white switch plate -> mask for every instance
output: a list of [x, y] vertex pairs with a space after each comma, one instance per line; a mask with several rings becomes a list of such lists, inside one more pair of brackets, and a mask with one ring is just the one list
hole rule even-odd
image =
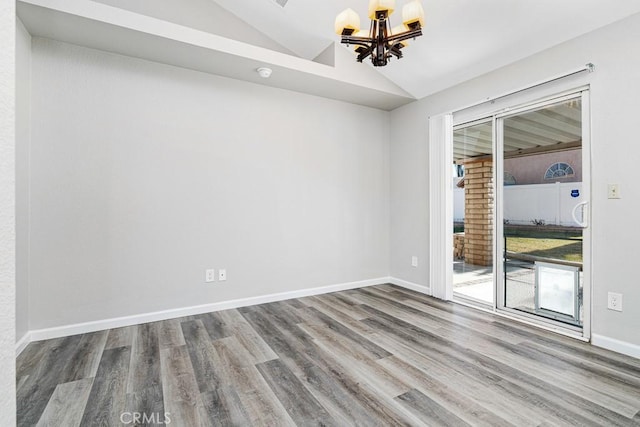
[[219, 269], [218, 276], [218, 280], [221, 281], [225, 281], [226, 279], [226, 269]]
[[213, 269], [207, 269], [205, 272], [205, 280], [207, 283], [216, 281], [215, 280], [215, 270]]
[[620, 199], [620, 188], [619, 184], [608, 184], [608, 198], [611, 199]]
[[416, 256], [412, 256], [411, 261], [412, 268], [413, 267], [417, 267], [418, 265], [418, 257]]
[[618, 311], [622, 312], [622, 294], [618, 293], [609, 292], [608, 295], [608, 303], [607, 308], [611, 310]]

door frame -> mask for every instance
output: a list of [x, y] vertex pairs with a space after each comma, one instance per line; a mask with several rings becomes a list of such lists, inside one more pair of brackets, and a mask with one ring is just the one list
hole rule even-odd
[[[577, 333], [583, 338], [589, 340], [591, 331], [591, 233], [590, 209], [591, 203], [591, 160], [589, 87], [582, 87], [498, 113], [494, 115], [494, 180], [496, 184], [494, 190], [494, 216], [495, 220], [494, 235], [494, 270], [495, 310], [536, 323], [541, 323], [553, 329], [558, 328], [570, 333]], [[504, 200], [503, 185], [497, 185], [499, 177], [503, 176], [504, 170], [504, 162], [503, 141], [504, 137], [502, 124], [505, 119], [519, 114], [537, 110], [546, 106], [573, 99], [581, 99], [582, 137], [582, 186], [583, 200], [588, 203], [584, 211], [584, 215], [587, 219], [587, 225], [583, 230], [583, 312], [582, 327], [577, 327], [562, 323], [554, 320], [508, 308], [505, 303], [505, 288], [503, 255], [504, 251], [504, 241], [502, 237], [504, 230], [503, 204]]]
[[[583, 324], [581, 328], [570, 326], [557, 321], [526, 313], [504, 307], [504, 271], [502, 259], [504, 247], [504, 242], [498, 237], [503, 235], [503, 213], [501, 208], [503, 203], [503, 185], [494, 185], [494, 213], [493, 246], [494, 296], [493, 307], [489, 310], [493, 313], [576, 338], [588, 341], [591, 336], [592, 292], [592, 250], [591, 239], [593, 225], [591, 219], [592, 194], [591, 189], [591, 122], [590, 85], [586, 84], [570, 89], [561, 91], [539, 98], [534, 98], [529, 101], [519, 102], [516, 106], [486, 111], [456, 124], [451, 123], [450, 131], [453, 135], [453, 128], [470, 123], [488, 120], [492, 120], [494, 159], [494, 182], [499, 182], [497, 178], [504, 175], [503, 152], [498, 147], [499, 138], [503, 138], [502, 127], [498, 125], [498, 121], [519, 113], [537, 109], [547, 105], [571, 99], [581, 98], [582, 132], [582, 189], [587, 206], [584, 212], [588, 225], [583, 230]], [[446, 283], [449, 294], [453, 296], [453, 275], [448, 273]], [[446, 226], [452, 229], [453, 217], [452, 207], [447, 211], [451, 212], [450, 217], [445, 219]], [[449, 137], [446, 143], [448, 152], [453, 152], [453, 138]], [[452, 270], [452, 261], [445, 268]], [[450, 166], [444, 170], [451, 174]]]

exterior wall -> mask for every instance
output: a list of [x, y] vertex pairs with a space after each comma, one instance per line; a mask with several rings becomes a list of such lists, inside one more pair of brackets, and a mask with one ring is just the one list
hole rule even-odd
[[[516, 179], [516, 185], [537, 184], [545, 184], [556, 181], [563, 182], [582, 182], [582, 149], [577, 149], [551, 153], [546, 153], [528, 156], [505, 159], [504, 164], [504, 171], [512, 174]], [[560, 178], [552, 180], [545, 180], [544, 176], [548, 168], [552, 165], [559, 162], [563, 162], [568, 164], [574, 169], [575, 173], [574, 177]]]

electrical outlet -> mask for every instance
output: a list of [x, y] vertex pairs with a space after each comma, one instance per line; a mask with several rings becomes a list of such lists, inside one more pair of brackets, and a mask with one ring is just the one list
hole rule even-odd
[[620, 186], [617, 184], [608, 184], [608, 198], [611, 199], [620, 199]]
[[418, 265], [418, 257], [416, 256], [412, 256], [411, 261], [412, 268], [413, 267], [417, 267]]
[[622, 312], [622, 294], [618, 293], [609, 292], [608, 295], [608, 303], [607, 308], [611, 310], [618, 311]]
[[215, 280], [215, 270], [213, 269], [207, 269], [205, 272], [205, 280], [207, 283], [216, 281]]
[[218, 280], [221, 281], [225, 281], [227, 277], [226, 276], [226, 269], [219, 269], [218, 276]]

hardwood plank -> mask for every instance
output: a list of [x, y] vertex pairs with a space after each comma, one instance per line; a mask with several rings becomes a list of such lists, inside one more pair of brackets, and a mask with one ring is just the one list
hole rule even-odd
[[259, 309], [267, 313], [276, 319], [283, 324], [292, 326], [302, 322], [304, 320], [298, 316], [297, 309], [294, 309], [291, 305], [284, 304], [281, 301], [262, 305]]
[[518, 325], [512, 325], [497, 321], [493, 324], [493, 328], [506, 331], [521, 336], [523, 340], [536, 342], [539, 345], [562, 352], [578, 356], [583, 359], [607, 365], [616, 370], [636, 377], [640, 377], [640, 359], [636, 359], [628, 356], [590, 345], [586, 343], [561, 336], [553, 336], [556, 334], [541, 334], [531, 328], [523, 328]]
[[240, 343], [247, 351], [251, 357], [254, 364], [264, 362], [275, 359], [278, 357], [275, 353], [245, 319], [237, 310], [227, 310], [218, 312], [219, 317], [228, 327], [233, 337], [237, 339]]
[[[310, 337], [291, 321], [286, 322], [282, 317], [278, 318], [267, 314], [269, 307], [262, 307], [244, 315], [261, 334], [276, 338], [274, 343], [267, 341], [273, 348], [283, 341], [293, 348], [293, 355], [305, 355], [302, 359], [293, 368], [289, 366], [292, 370], [299, 369], [306, 375], [314, 375], [318, 383], [307, 380], [307, 384], [319, 385], [323, 387], [319, 395], [312, 391], [316, 397], [331, 413], [335, 420], [346, 420], [351, 424], [356, 423], [360, 420], [367, 420], [374, 419], [383, 424], [404, 424], [423, 425], [413, 415], [403, 410], [390, 399], [391, 405], [387, 404], [379, 399], [377, 390], [372, 389], [368, 384], [363, 384], [348, 371], [332, 363], [326, 351], [316, 345]], [[322, 400], [327, 393], [331, 396], [340, 395], [341, 399]], [[281, 353], [275, 350], [286, 364], [287, 353]], [[322, 377], [316, 368], [329, 374], [329, 377]]]
[[21, 389], [27, 381], [29, 377], [29, 375], [24, 375], [26, 376], [18, 377], [16, 382], [16, 386], [17, 394], [18, 392], [19, 394]]
[[[450, 324], [450, 320], [442, 316], [433, 313], [433, 310], [427, 311], [419, 309], [407, 304], [403, 301], [394, 300], [390, 294], [377, 292], [373, 289], [362, 290], [362, 293], [356, 297], [368, 306], [374, 306], [379, 310], [398, 318], [409, 322], [424, 329], [435, 329], [446, 326]], [[368, 310], [361, 308], [366, 312]]]
[[37, 424], [38, 427], [55, 427], [60, 426], [71, 427], [80, 426], [81, 421], [93, 382], [93, 378], [86, 378], [75, 381], [58, 385], [55, 390]]
[[202, 393], [215, 390], [222, 386], [222, 385], [214, 367], [220, 364], [220, 358], [212, 344], [211, 339], [201, 320], [191, 320], [180, 323], [181, 325], [190, 359], [196, 378], [200, 392]]
[[[379, 344], [396, 350], [396, 355], [377, 361], [393, 371], [395, 363], [402, 365], [402, 371], [413, 380], [408, 382], [428, 395], [433, 399], [440, 399], [441, 404], [448, 407], [456, 407], [456, 402], [464, 402], [462, 406], [472, 412], [473, 424], [486, 425], [482, 420], [485, 418], [492, 419], [487, 413], [499, 414], [509, 425], [526, 426], [537, 426], [546, 416], [545, 412], [529, 405], [519, 406], [523, 403], [500, 387], [500, 377], [491, 375], [481, 371], [444, 360], [438, 355], [433, 355], [420, 349], [416, 350], [410, 345], [399, 340], [381, 334], [377, 336]], [[448, 396], [446, 392], [446, 385], [451, 385], [452, 391]], [[465, 411], [456, 411], [457, 414], [463, 415]], [[494, 425], [503, 425], [499, 421]], [[396, 370], [397, 376], [402, 374]], [[478, 407], [484, 408], [478, 412]], [[515, 412], [512, 408], [519, 408]]]
[[[468, 375], [480, 374], [480, 379], [496, 381], [496, 377], [503, 379], [500, 383], [502, 388], [509, 390], [511, 394], [543, 408], [554, 416], [569, 423], [585, 425], [598, 425], [598, 420], [604, 417], [611, 421], [622, 423], [617, 425], [624, 425], [629, 419], [585, 399], [580, 396], [558, 387], [551, 383], [543, 381], [524, 372], [474, 351], [415, 327], [410, 324], [378, 312], [378, 316], [384, 319], [382, 322], [376, 319], [367, 319], [367, 323], [376, 324], [394, 334], [404, 341], [412, 343], [417, 349], [439, 355], [447, 359], [447, 363], [454, 363]], [[570, 406], [564, 402], [571, 402]], [[378, 311], [369, 307], [369, 310]], [[478, 369], [479, 364], [482, 368]]]
[[354, 304], [337, 294], [328, 294], [310, 297], [309, 305], [319, 308], [318, 306], [325, 308], [331, 308], [335, 311], [340, 312], [356, 321], [369, 317], [369, 314], [358, 305]]
[[[526, 366], [526, 372], [539, 379], [547, 381], [557, 387], [579, 395], [583, 398], [597, 404], [603, 405], [626, 416], [632, 416], [636, 410], [635, 404], [640, 400], [640, 390], [632, 385], [622, 383], [601, 374], [597, 368], [591, 370], [586, 366], [575, 366], [560, 359], [529, 348], [525, 343], [514, 345], [477, 331], [469, 331], [464, 334], [443, 329], [432, 332], [436, 335], [446, 340], [453, 341], [458, 345], [475, 348], [474, 350], [499, 362], [511, 366]], [[598, 379], [596, 388], [594, 386], [596, 377]]]
[[99, 332], [84, 334], [81, 339], [77, 348], [70, 360], [62, 382], [68, 382], [75, 381], [86, 378], [95, 377], [107, 339], [108, 331], [99, 331]]
[[16, 375], [18, 378], [25, 377], [32, 373], [42, 361], [51, 347], [53, 347], [64, 339], [60, 338], [43, 341], [33, 342], [27, 345], [27, 346], [16, 360]]
[[184, 346], [185, 342], [181, 326], [181, 319], [170, 319], [162, 321], [156, 323], [156, 329], [158, 333], [159, 348], [161, 349], [178, 346]]
[[225, 338], [234, 334], [228, 327], [225, 321], [221, 319], [218, 312], [213, 313], [206, 313], [195, 317], [203, 322], [202, 323], [209, 335], [211, 340], [215, 340]]
[[372, 411], [351, 391], [356, 388], [349, 380], [335, 380], [342, 374], [338, 371], [326, 370], [313, 361], [321, 358], [323, 356], [314, 354], [317, 350], [310, 337], [305, 334], [292, 332], [286, 329], [281, 330], [272, 318], [271, 318], [261, 310], [245, 310], [243, 315], [279, 356], [282, 361], [289, 367], [339, 424], [344, 425], [357, 425], [360, 420], [373, 419]]
[[133, 336], [137, 326], [129, 326], [125, 327], [110, 329], [108, 333], [107, 341], [105, 345], [105, 350], [121, 347], [128, 346], [132, 346], [133, 342]]
[[172, 422], [179, 426], [198, 426], [204, 423], [200, 416], [204, 407], [200, 395], [199, 389], [189, 357], [188, 351], [186, 346], [171, 347], [160, 350], [161, 368], [161, 375], [163, 388], [164, 404], [165, 411], [171, 414]]
[[368, 339], [313, 307], [309, 307], [300, 311], [300, 315], [301, 319], [308, 323], [316, 323], [325, 326], [341, 336], [343, 339], [348, 341], [350, 345], [356, 346], [368, 354], [373, 358], [381, 358], [390, 356], [392, 354]]
[[235, 390], [229, 387], [222, 386], [217, 389], [200, 394], [203, 401], [203, 407], [201, 419], [208, 420], [212, 426], [248, 426], [252, 425], [250, 419]]
[[[159, 343], [157, 329], [155, 323], [145, 323], [137, 326], [133, 332], [133, 343], [131, 357], [131, 364], [129, 370], [129, 377], [127, 385], [127, 393], [141, 393], [146, 396], [152, 397], [161, 387], [160, 370]], [[157, 404], [152, 402], [148, 402], [152, 407], [156, 408]]]
[[222, 382], [227, 387], [234, 389], [252, 424], [294, 426], [295, 424], [277, 397], [272, 391], [249, 357], [247, 352], [233, 336], [214, 341], [213, 345], [220, 357], [220, 363], [215, 366], [216, 372]]
[[122, 411], [141, 412], [158, 424], [167, 411], [173, 425], [196, 426], [241, 425], [382, 425], [567, 426], [640, 426], [640, 361], [542, 330], [388, 284], [146, 324], [29, 344], [16, 361], [19, 426], [48, 425], [120, 425]]
[[34, 426], [40, 418], [58, 384], [61, 376], [67, 368], [69, 360], [75, 352], [81, 340], [81, 334], [69, 337], [52, 340], [46, 346], [46, 350], [42, 354], [42, 361], [34, 366], [24, 383], [17, 393], [17, 423], [21, 426]]
[[327, 411], [304, 386], [287, 366], [281, 360], [277, 359], [266, 362], [257, 365], [257, 368], [289, 414], [296, 425], [320, 425], [324, 426], [339, 425], [332, 418]]
[[165, 426], [164, 419], [165, 413], [163, 392], [161, 384], [151, 384], [143, 388], [126, 394], [125, 404], [126, 412], [132, 414], [141, 414], [143, 420], [148, 420], [148, 422], [143, 421], [143, 425], [156, 426]]
[[372, 388], [378, 389], [382, 393], [390, 397], [395, 397], [408, 391], [412, 388], [385, 369], [375, 362], [380, 358], [371, 358], [357, 346], [351, 345], [343, 340], [328, 327], [308, 324], [301, 324], [300, 327], [310, 335], [322, 349], [324, 349], [329, 361], [337, 366], [341, 366], [343, 370], [347, 370], [360, 381], [365, 382], [370, 384]]
[[439, 381], [427, 372], [432, 369], [426, 368], [421, 369], [411, 364], [406, 362], [398, 355], [376, 361], [380, 364], [408, 383], [413, 384], [419, 390], [442, 407], [455, 414], [466, 422], [477, 426], [496, 427], [506, 427], [512, 424], [484, 406], [475, 401], [473, 394], [468, 394], [466, 388], [461, 390], [455, 387], [456, 383]]
[[417, 390], [413, 389], [395, 398], [413, 411], [418, 416], [430, 426], [471, 426], [471, 425], [443, 407], [436, 402]]
[[125, 411], [127, 383], [131, 354], [131, 347], [119, 347], [105, 350], [95, 377], [81, 423], [82, 426], [105, 425], [121, 425], [120, 416]]

